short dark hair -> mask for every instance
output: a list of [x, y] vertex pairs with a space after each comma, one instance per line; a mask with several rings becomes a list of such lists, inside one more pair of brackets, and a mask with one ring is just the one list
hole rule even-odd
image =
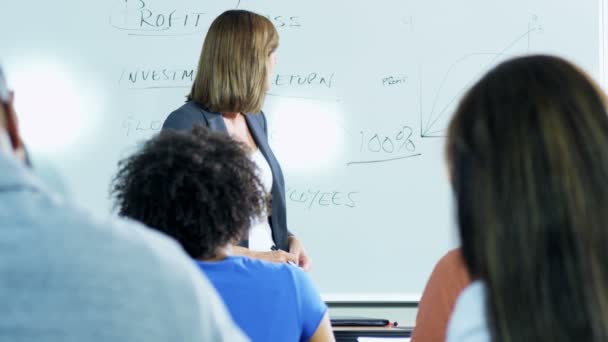
[[212, 258], [217, 248], [232, 242], [237, 243], [247, 231], [254, 217], [260, 216], [264, 207], [261, 185], [255, 164], [248, 156], [243, 145], [231, 139], [228, 135], [212, 132], [201, 126], [195, 126], [191, 132], [180, 132], [166, 129], [142, 145], [138, 152], [119, 162], [119, 169], [113, 181], [111, 191], [120, 215], [139, 221], [176, 239], [191, 257], [201, 259]]
[[550, 56], [526, 56], [507, 61], [494, 68], [472, 87], [461, 102], [449, 126], [447, 152], [457, 204], [459, 230], [465, 262], [473, 277], [481, 279], [487, 287], [486, 305], [492, 341], [605, 341], [608, 334], [608, 228], [608, 116], [605, 98], [599, 88], [584, 72], [565, 60]]

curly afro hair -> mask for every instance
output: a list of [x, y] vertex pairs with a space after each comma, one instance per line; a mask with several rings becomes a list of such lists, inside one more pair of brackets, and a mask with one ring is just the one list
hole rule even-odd
[[224, 134], [214, 133], [201, 126], [195, 126], [191, 132], [163, 131], [145, 143], [139, 151], [118, 163], [118, 171], [112, 182], [111, 190], [119, 215], [137, 220], [176, 239], [192, 258], [205, 259], [214, 257], [217, 248], [239, 241], [247, 231], [253, 218], [262, 215], [265, 208], [261, 182], [258, 177], [255, 163], [247, 156], [244, 146]]

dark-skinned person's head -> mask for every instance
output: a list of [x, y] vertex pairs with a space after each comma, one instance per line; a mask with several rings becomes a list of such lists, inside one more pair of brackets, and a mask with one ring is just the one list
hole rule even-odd
[[465, 263], [473, 278], [481, 280], [487, 289], [485, 303], [491, 340], [496, 342], [567, 341], [608, 341], [608, 116], [605, 96], [599, 88], [581, 69], [558, 57], [537, 55], [516, 58], [502, 63], [490, 71], [468, 91], [460, 103], [449, 126], [446, 151], [455, 196], [459, 231]]
[[259, 216], [264, 208], [262, 189], [255, 164], [247, 155], [244, 146], [224, 134], [212, 132], [201, 126], [195, 126], [191, 132], [180, 132], [172, 130], [164, 130], [149, 140], [135, 153], [119, 162], [119, 169], [113, 181], [111, 189], [119, 215], [139, 221], [176, 239], [191, 257], [200, 260], [214, 258], [218, 249], [237, 243], [245, 235], [253, 217]]

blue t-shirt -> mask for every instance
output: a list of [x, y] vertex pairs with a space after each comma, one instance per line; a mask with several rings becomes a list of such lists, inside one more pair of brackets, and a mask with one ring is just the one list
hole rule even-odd
[[279, 341], [283, 342], [298, 341], [308, 341], [313, 335], [327, 310], [326, 304], [322, 301], [319, 294], [308, 275], [298, 267], [287, 264], [271, 263], [239, 256], [232, 256], [218, 262], [197, 262], [200, 267], [217, 290], [224, 301], [234, 320], [253, 342], [260, 341]]

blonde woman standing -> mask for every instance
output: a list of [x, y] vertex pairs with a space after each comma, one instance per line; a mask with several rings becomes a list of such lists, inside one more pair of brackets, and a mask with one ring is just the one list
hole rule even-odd
[[287, 224], [284, 180], [281, 168], [268, 143], [268, 130], [266, 118], [261, 109], [275, 62], [275, 51], [278, 46], [278, 34], [275, 28], [267, 18], [245, 10], [231, 10], [223, 13], [213, 21], [205, 39], [199, 61], [197, 73], [187, 103], [170, 114], [163, 124], [163, 129], [191, 130], [194, 124], [201, 124], [213, 131], [226, 133], [236, 140], [244, 144], [258, 167], [269, 204], [267, 212], [253, 221], [248, 234], [234, 249], [232, 253], [275, 262], [293, 262], [308, 271], [310, 265], [310, 261], [301, 243], [288, 229]]

